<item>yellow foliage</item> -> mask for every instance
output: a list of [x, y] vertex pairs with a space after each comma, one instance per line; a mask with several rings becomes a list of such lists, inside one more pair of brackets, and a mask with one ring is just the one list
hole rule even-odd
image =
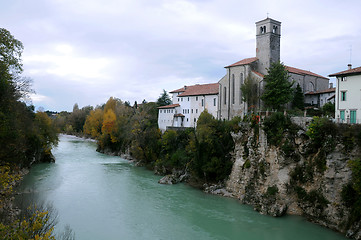
[[0, 209], [4, 206], [2, 206], [4, 199], [2, 198], [5, 198], [9, 196], [12, 192], [14, 182], [18, 181], [21, 177], [20, 174], [14, 173], [11, 169], [9, 165], [2, 165], [4, 166], [0, 166], [0, 195], [2, 196], [0, 199]]
[[116, 131], [116, 124], [115, 126], [116, 120], [116, 116], [113, 110], [112, 109], [108, 109], [105, 113], [103, 119], [102, 132], [106, 134], [111, 134], [111, 133]]
[[94, 138], [99, 138], [97, 137], [101, 135], [102, 124], [103, 122], [103, 110], [101, 109], [98, 109], [91, 111], [89, 115], [86, 120], [84, 127], [84, 132], [89, 135], [90, 135]]
[[36, 211], [29, 219], [24, 219], [20, 222], [18, 220], [8, 225], [3, 225], [5, 224], [0, 223], [0, 238], [3, 239], [16, 240], [20, 239], [41, 240], [55, 240], [53, 233], [54, 229], [52, 226], [48, 231], [44, 230], [44, 228], [48, 223], [49, 220], [47, 211]]

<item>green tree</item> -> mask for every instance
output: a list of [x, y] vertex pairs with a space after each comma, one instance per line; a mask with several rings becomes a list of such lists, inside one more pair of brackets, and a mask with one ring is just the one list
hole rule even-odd
[[322, 113], [327, 116], [331, 116], [334, 117], [335, 113], [335, 104], [330, 102], [327, 102], [322, 108]]
[[292, 103], [292, 108], [297, 108], [301, 110], [305, 109], [304, 108], [304, 95], [301, 88], [299, 84], [296, 85], [298, 86], [294, 89], [294, 93]]
[[172, 102], [167, 92], [163, 89], [163, 92], [159, 98], [158, 97], [157, 104], [159, 106], [163, 106], [170, 105]]
[[293, 87], [293, 82], [289, 82], [289, 77], [288, 72], [283, 64], [279, 62], [274, 62], [268, 70], [268, 74], [264, 76], [264, 80], [266, 84], [263, 94], [261, 98], [264, 102], [265, 106], [274, 109], [279, 110], [283, 108], [284, 104], [288, 103], [292, 100], [293, 92], [292, 85]]
[[257, 84], [254, 78], [250, 76], [248, 76], [245, 80], [244, 84], [241, 87], [242, 96], [242, 100], [248, 104], [248, 108], [255, 108], [251, 106], [256, 106], [258, 98], [258, 89]]

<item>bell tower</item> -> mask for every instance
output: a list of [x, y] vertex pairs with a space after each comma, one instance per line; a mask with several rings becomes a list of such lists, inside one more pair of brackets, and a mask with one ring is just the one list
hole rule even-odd
[[274, 20], [270, 18], [267, 18], [261, 21], [256, 22], [256, 56], [259, 60], [258, 65], [258, 71], [263, 74], [267, 74], [268, 69], [271, 65], [272, 62], [276, 62], [280, 61], [280, 46], [281, 26], [281, 22]]

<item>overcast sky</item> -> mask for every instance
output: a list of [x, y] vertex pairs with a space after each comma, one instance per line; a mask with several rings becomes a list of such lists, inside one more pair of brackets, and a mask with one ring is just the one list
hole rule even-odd
[[283, 1], [199, 0], [30, 0], [0, 0], [0, 27], [9, 30], [13, 36], [23, 43], [25, 48], [23, 53], [24, 75], [33, 79], [33, 87], [37, 94], [32, 97], [33, 104], [46, 110], [61, 111], [71, 111], [76, 102], [80, 108], [89, 105], [95, 106], [106, 102], [111, 96], [119, 98], [124, 101], [155, 101], [164, 89], [169, 91], [188, 85], [218, 82], [226, 73], [224, 67], [245, 58], [255, 57], [256, 33], [255, 22], [265, 19], [268, 13], [269, 17], [281, 22], [281, 61], [286, 65], [311, 71], [324, 76], [346, 69], [350, 59], [354, 67], [361, 67], [361, 2], [357, 0], [321, 0]]

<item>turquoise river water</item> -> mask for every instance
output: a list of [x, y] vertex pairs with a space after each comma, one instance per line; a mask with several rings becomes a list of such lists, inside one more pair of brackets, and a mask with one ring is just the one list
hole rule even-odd
[[136, 167], [131, 163], [119, 157], [103, 155], [95, 151], [96, 146], [94, 142], [77, 138], [72, 136], [61, 135], [59, 144], [53, 152], [56, 158], [56, 164], [38, 164], [33, 167], [20, 186], [20, 191], [37, 193], [38, 198], [52, 203], [59, 213], [59, 223], [56, 229], [62, 229], [68, 223], [75, 233], [76, 239], [82, 240], [143, 239], [179, 239], [183, 240], [190, 239], [199, 240], [203, 239], [282, 240], [332, 240], [345, 239], [342, 235], [308, 222], [301, 217], [291, 216], [276, 218], [261, 215], [250, 207], [240, 204], [237, 200], [205, 194], [201, 191], [183, 184], [171, 185], [162, 185], [157, 183], [160, 177], [141, 167]]

